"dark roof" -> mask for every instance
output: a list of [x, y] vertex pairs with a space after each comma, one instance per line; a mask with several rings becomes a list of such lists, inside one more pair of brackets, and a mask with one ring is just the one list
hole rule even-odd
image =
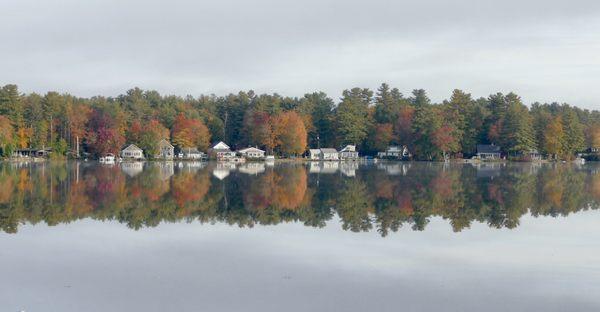
[[477, 153], [501, 153], [500, 146], [493, 145], [489, 145], [481, 144], [482, 145], [477, 145]]

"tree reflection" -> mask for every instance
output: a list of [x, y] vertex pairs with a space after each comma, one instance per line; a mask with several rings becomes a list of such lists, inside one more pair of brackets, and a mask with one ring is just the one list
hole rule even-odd
[[309, 167], [302, 164], [284, 164], [252, 170], [256, 165], [229, 166], [227, 176], [221, 178], [212, 171], [223, 169], [216, 164], [203, 165], [163, 163], [131, 163], [124, 165], [104, 166], [88, 163], [63, 162], [30, 164], [0, 163], [0, 228], [6, 233], [16, 233], [20, 224], [43, 222], [52, 225], [87, 218], [102, 220], [116, 220], [134, 229], [179, 221], [221, 222], [240, 226], [269, 225], [284, 222], [303, 222], [306, 226], [321, 227], [337, 216], [343, 229], [358, 232], [375, 230], [383, 237], [407, 225], [414, 230], [424, 230], [432, 217], [447, 219], [454, 231], [461, 231], [470, 227], [473, 222], [484, 223], [494, 228], [516, 228], [522, 215], [545, 216], [565, 216], [582, 210], [597, 209], [600, 202], [600, 169], [594, 165], [580, 167], [564, 164], [532, 165], [494, 165], [482, 166], [415, 163], [396, 170], [397, 164], [369, 165], [357, 165], [352, 176], [333, 170], [309, 171]]

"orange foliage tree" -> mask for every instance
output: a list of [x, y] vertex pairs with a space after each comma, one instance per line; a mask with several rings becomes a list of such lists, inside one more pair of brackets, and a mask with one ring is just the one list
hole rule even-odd
[[4, 152], [5, 147], [13, 142], [14, 132], [13, 126], [11, 120], [4, 116], [0, 115], [0, 147]]
[[208, 148], [210, 139], [210, 134], [208, 129], [202, 121], [198, 119], [187, 118], [184, 114], [179, 114], [176, 118], [172, 130], [172, 138], [174, 144], [181, 148], [196, 147], [200, 149], [204, 149]]
[[274, 117], [274, 122], [275, 144], [281, 153], [288, 155], [295, 155], [304, 153], [307, 145], [307, 132], [302, 119], [298, 113], [294, 111], [288, 111], [279, 114]]

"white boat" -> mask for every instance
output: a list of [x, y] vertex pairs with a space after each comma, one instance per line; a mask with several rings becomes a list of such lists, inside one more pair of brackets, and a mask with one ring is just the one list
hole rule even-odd
[[268, 155], [265, 157], [265, 161], [273, 161], [275, 160], [275, 156], [273, 155]]

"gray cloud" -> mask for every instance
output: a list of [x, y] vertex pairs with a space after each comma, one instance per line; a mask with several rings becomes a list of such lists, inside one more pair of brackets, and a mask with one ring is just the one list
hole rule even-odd
[[235, 92], [240, 89], [296, 95], [320, 89], [337, 99], [342, 89], [355, 86], [374, 87], [385, 81], [407, 93], [414, 88], [426, 88], [434, 100], [446, 99], [453, 88], [461, 88], [481, 97], [497, 91], [518, 93], [527, 101], [563, 101], [589, 108], [600, 108], [600, 92], [596, 86], [600, 63], [600, 3], [596, 1], [494, 1], [490, 0], [434, 1], [331, 1], [277, 1], [273, 0], [241, 1], [24, 1], [8, 0], [1, 5], [0, 34], [0, 83], [17, 83], [26, 92], [56, 90], [86, 96], [98, 94], [116, 95], [133, 86], [156, 89], [164, 93], [189, 94]]

